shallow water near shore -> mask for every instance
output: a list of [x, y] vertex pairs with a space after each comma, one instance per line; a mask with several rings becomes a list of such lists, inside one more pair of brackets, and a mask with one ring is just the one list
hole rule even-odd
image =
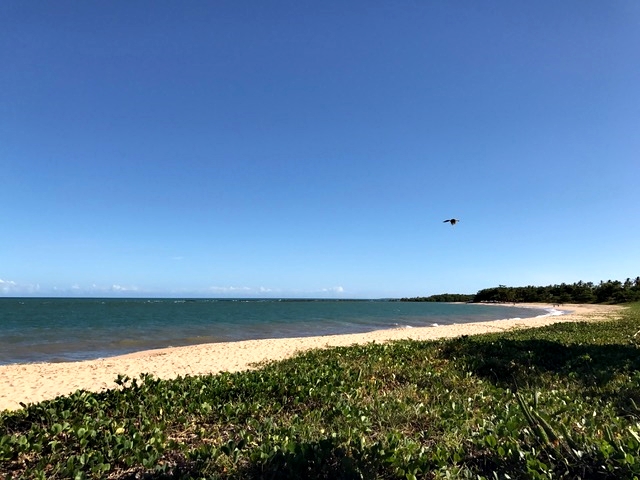
[[457, 304], [376, 300], [190, 299], [113, 299], [59, 298], [2, 298], [0, 302], [0, 365], [19, 363], [76, 361], [107, 357], [163, 347], [257, 339], [301, 337], [365, 332], [402, 327], [406, 328], [478, 322], [510, 318], [528, 318], [561, 312], [501, 305]]

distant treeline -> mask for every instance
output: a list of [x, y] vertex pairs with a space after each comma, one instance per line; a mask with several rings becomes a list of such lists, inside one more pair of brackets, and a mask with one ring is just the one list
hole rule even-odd
[[403, 298], [399, 301], [426, 302], [474, 302], [475, 294], [452, 294], [446, 293], [425, 297]]
[[560, 304], [569, 303], [622, 303], [640, 301], [640, 277], [636, 277], [635, 280], [628, 278], [623, 282], [616, 280], [602, 281], [598, 284], [580, 281], [576, 283], [544, 286], [508, 287], [504, 285], [481, 290], [474, 295], [456, 294], [442, 294], [426, 297], [404, 298], [400, 301], [454, 302], [504, 302], [515, 303], [522, 302], [526, 303], [534, 302]]

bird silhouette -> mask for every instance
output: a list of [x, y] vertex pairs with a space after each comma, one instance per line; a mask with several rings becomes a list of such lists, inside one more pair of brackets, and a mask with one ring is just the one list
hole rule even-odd
[[452, 226], [459, 222], [459, 220], [458, 219], [452, 218], [453, 219], [448, 219], [443, 221], [443, 223], [445, 223], [449, 222]]

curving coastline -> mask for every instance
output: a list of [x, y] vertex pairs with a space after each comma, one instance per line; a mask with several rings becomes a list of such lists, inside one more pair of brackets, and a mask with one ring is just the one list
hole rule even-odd
[[542, 304], [517, 304], [518, 307], [542, 308], [548, 311], [547, 315], [524, 319], [517, 318], [482, 322], [415, 328], [401, 328], [364, 333], [310, 337], [280, 338], [207, 344], [151, 350], [115, 357], [80, 362], [60, 363], [37, 363], [0, 366], [0, 410], [20, 408], [20, 403], [33, 403], [69, 394], [79, 389], [98, 391], [116, 387], [115, 380], [119, 374], [136, 377], [143, 373], [149, 373], [159, 378], [169, 379], [181, 376], [240, 371], [252, 368], [262, 362], [287, 358], [309, 349], [405, 339], [426, 340], [503, 331], [515, 328], [528, 328], [544, 326], [559, 322], [596, 321], [616, 317], [624, 307], [612, 305], [564, 305], [560, 307]]

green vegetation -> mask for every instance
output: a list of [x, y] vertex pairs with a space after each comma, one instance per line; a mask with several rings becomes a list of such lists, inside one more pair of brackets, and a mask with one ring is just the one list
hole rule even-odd
[[399, 300], [402, 301], [427, 302], [472, 302], [476, 296], [472, 294], [453, 294], [445, 293], [443, 294], [439, 294], [426, 297], [403, 298]]
[[428, 342], [408, 341], [312, 351], [290, 360], [268, 364], [255, 371], [163, 381], [145, 375], [139, 379], [119, 378], [123, 389], [94, 394], [85, 391], [0, 414], [0, 478], [219, 479], [374, 479], [454, 478], [459, 479], [631, 479], [640, 477], [640, 334], [640, 304], [632, 304], [621, 319], [594, 323], [562, 323], [543, 328]]
[[597, 284], [580, 281], [576, 283], [544, 286], [508, 287], [504, 285], [481, 290], [474, 295], [456, 294], [440, 294], [427, 297], [404, 298], [400, 301], [469, 302], [501, 302], [514, 303], [518, 302], [533, 303], [551, 303], [555, 304], [572, 303], [606, 303], [613, 304], [635, 302], [640, 301], [640, 277], [636, 277], [634, 281], [628, 278], [623, 282], [610, 280]]
[[596, 285], [590, 282], [579, 282], [572, 284], [551, 285], [544, 287], [506, 287], [502, 285], [498, 287], [481, 290], [474, 296], [474, 302], [522, 302], [565, 303], [624, 303], [640, 301], [640, 276], [633, 281], [628, 277], [625, 282], [609, 280]]

